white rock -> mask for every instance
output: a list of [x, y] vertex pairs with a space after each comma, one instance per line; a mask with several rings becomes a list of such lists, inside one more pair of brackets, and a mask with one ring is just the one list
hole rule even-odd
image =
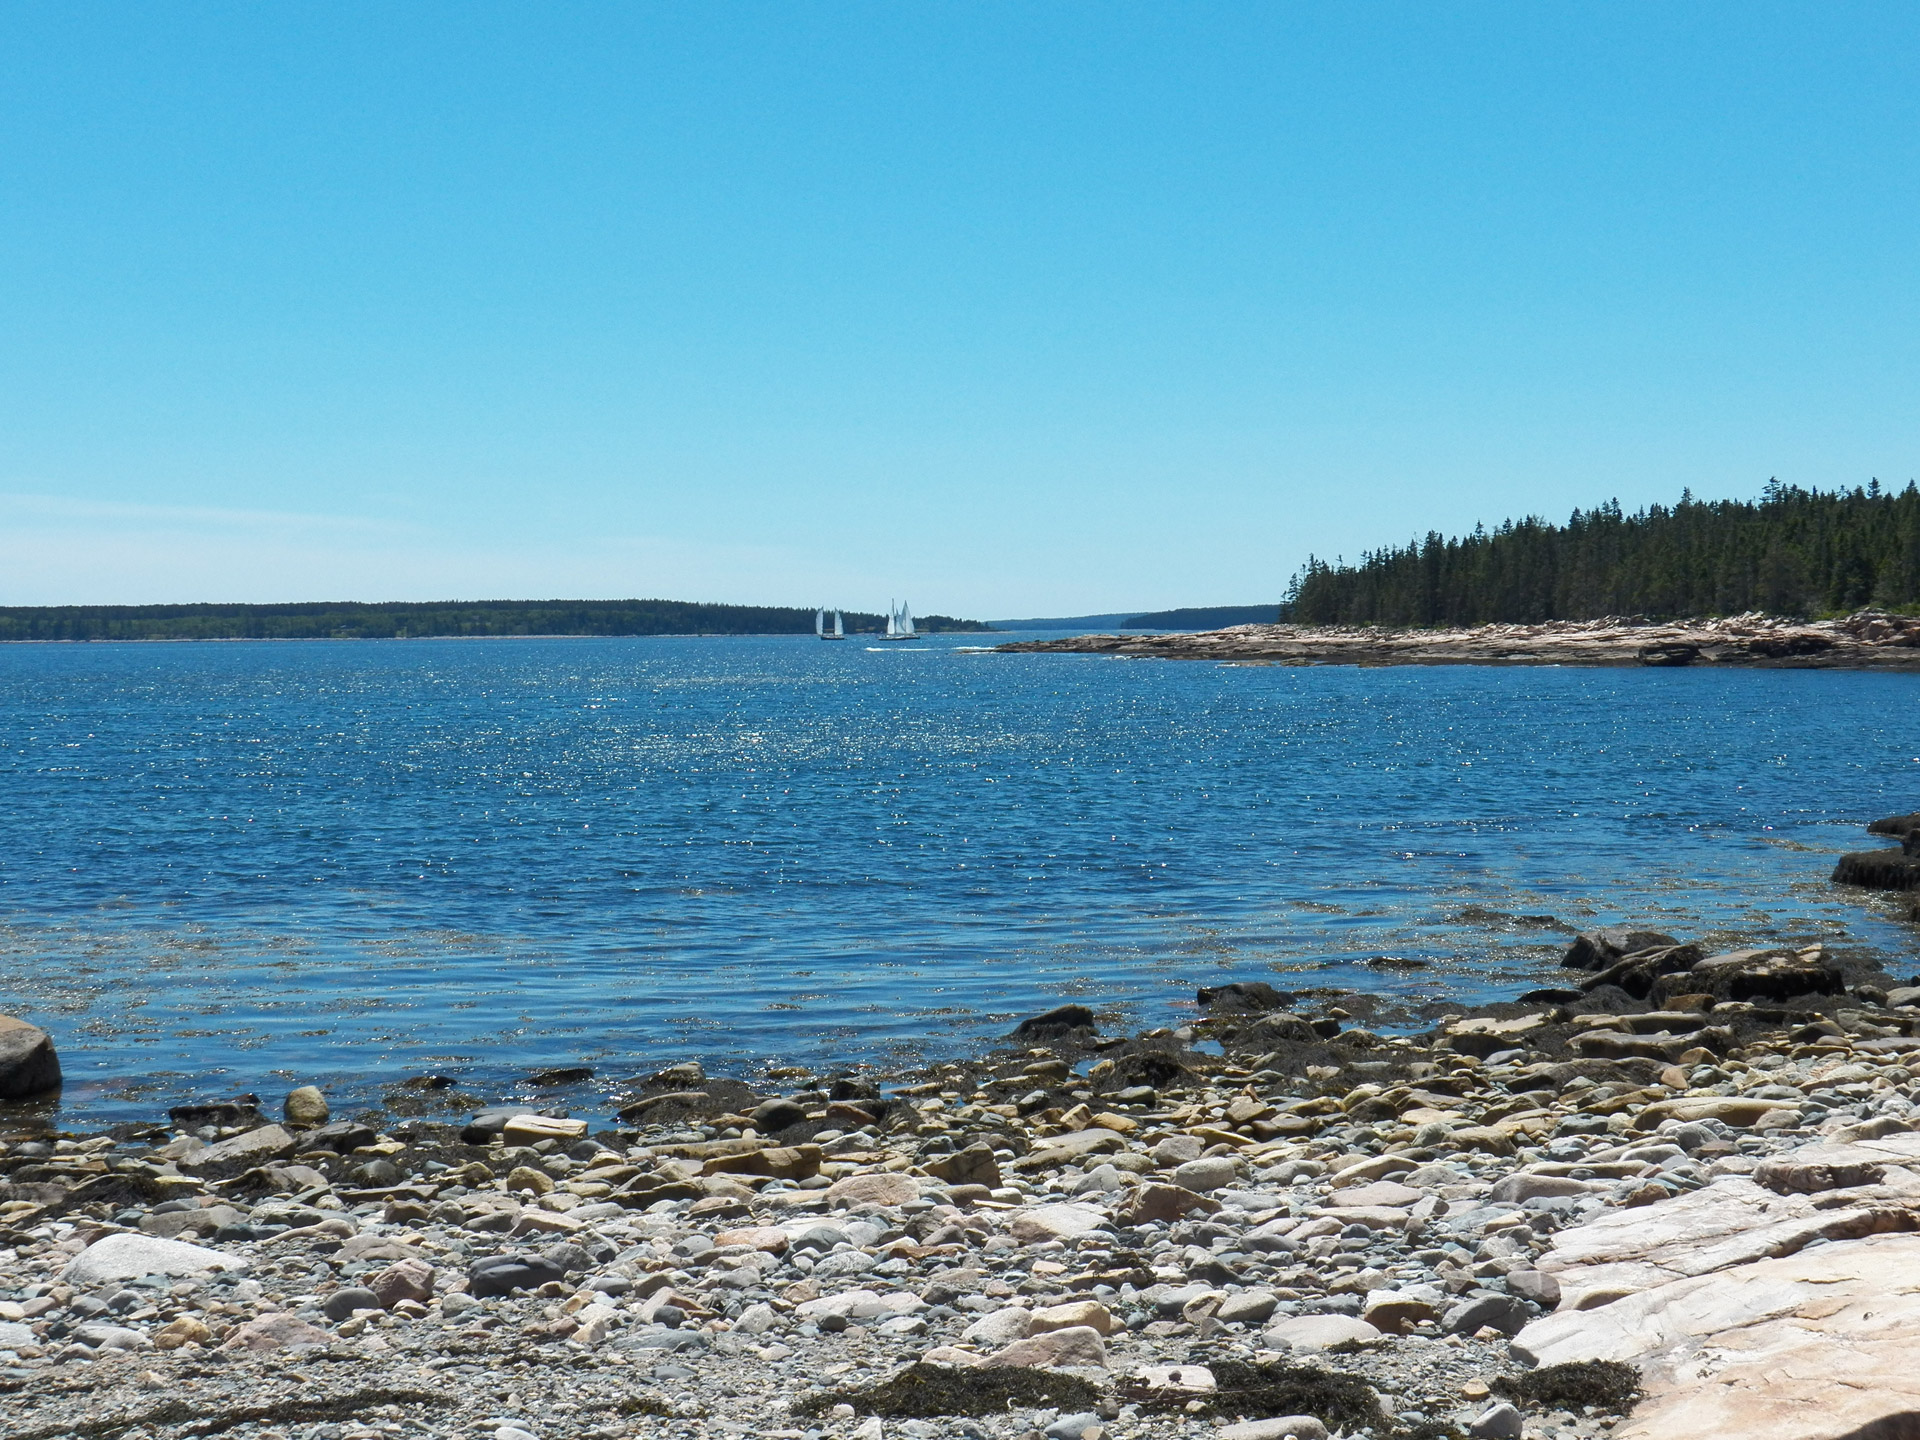
[[818, 1262], [810, 1273], [814, 1279], [820, 1280], [866, 1274], [879, 1263], [875, 1258], [857, 1250], [849, 1250], [830, 1254]]
[[1098, 1330], [1084, 1326], [1055, 1330], [1017, 1341], [988, 1357], [986, 1364], [1001, 1367], [1106, 1367], [1106, 1354], [1104, 1341]]
[[1146, 1366], [1136, 1372], [1136, 1378], [1151, 1389], [1177, 1391], [1196, 1395], [1215, 1392], [1218, 1383], [1209, 1367], [1189, 1364], [1172, 1366]]
[[1270, 1347], [1279, 1348], [1283, 1345], [1302, 1351], [1316, 1351], [1347, 1342], [1367, 1344], [1379, 1340], [1382, 1334], [1376, 1327], [1360, 1319], [1339, 1315], [1309, 1315], [1286, 1319], [1269, 1329], [1263, 1338]]
[[1328, 1432], [1321, 1421], [1312, 1416], [1291, 1416], [1243, 1422], [1224, 1427], [1215, 1433], [1219, 1440], [1327, 1440]]
[[618, 1312], [610, 1307], [596, 1302], [586, 1305], [575, 1316], [577, 1327], [570, 1339], [589, 1347], [596, 1346], [603, 1342], [615, 1322]]
[[1855, 1204], [1831, 1204], [1839, 1192], [1823, 1196], [1777, 1194], [1736, 1175], [1650, 1205], [1604, 1212], [1588, 1223], [1560, 1231], [1536, 1268], [1554, 1276], [1563, 1291], [1562, 1311], [1583, 1308], [1590, 1291], [1631, 1292], [1795, 1252], [1816, 1240], [1848, 1238], [1904, 1225], [1904, 1207], [1889, 1208], [1884, 1200], [1863, 1199]]
[[1031, 1313], [1024, 1307], [1008, 1306], [984, 1315], [966, 1328], [960, 1337], [967, 1343], [997, 1347], [1008, 1345], [1027, 1336], [1031, 1320]]
[[1012, 1220], [1008, 1230], [1015, 1239], [1028, 1244], [1057, 1239], [1062, 1240], [1071, 1239], [1104, 1227], [1109, 1223], [1104, 1213], [1089, 1206], [1063, 1203], [1038, 1206], [1019, 1213]]
[[852, 1319], [871, 1318], [891, 1312], [879, 1294], [871, 1290], [858, 1289], [803, 1302], [795, 1310], [795, 1316], [804, 1321], [830, 1315]]
[[1920, 1345], [1920, 1235], [1892, 1234], [1830, 1244], [1732, 1270], [1677, 1281], [1590, 1313], [1561, 1312], [1527, 1327], [1514, 1349], [1532, 1355], [1622, 1358], [1641, 1366], [1649, 1394], [1615, 1435], [1620, 1440], [1753, 1440], [1832, 1440], [1907, 1433], [1920, 1406], [1920, 1375], [1911, 1362]]
[[1158, 1142], [1151, 1153], [1151, 1157], [1159, 1164], [1165, 1166], [1174, 1166], [1200, 1159], [1206, 1145], [1197, 1137], [1183, 1134], [1168, 1135]]
[[1238, 1176], [1236, 1162], [1230, 1157], [1224, 1155], [1193, 1160], [1178, 1166], [1171, 1177], [1174, 1184], [1195, 1192], [1203, 1194], [1233, 1185]]
[[183, 1277], [219, 1270], [246, 1270], [245, 1262], [219, 1251], [178, 1241], [129, 1232], [106, 1236], [75, 1257], [61, 1274], [69, 1284], [87, 1287], [114, 1280], [129, 1280], [152, 1274]]
[[757, 1303], [748, 1307], [734, 1320], [733, 1327], [735, 1331], [750, 1335], [760, 1335], [773, 1326], [777, 1319], [776, 1312], [766, 1303]]
[[1260, 1323], [1272, 1315], [1278, 1303], [1278, 1298], [1273, 1292], [1255, 1289], [1229, 1295], [1216, 1312], [1216, 1318], [1225, 1323]]

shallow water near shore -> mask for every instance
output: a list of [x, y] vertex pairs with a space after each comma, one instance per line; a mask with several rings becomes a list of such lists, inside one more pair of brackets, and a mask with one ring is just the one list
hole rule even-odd
[[971, 636], [890, 648], [779, 637], [9, 646], [0, 651], [0, 1007], [53, 1030], [67, 1071], [63, 1121], [149, 1119], [180, 1097], [317, 1082], [351, 1105], [430, 1070], [492, 1098], [517, 1093], [533, 1069], [596, 1065], [596, 1090], [555, 1096], [585, 1114], [614, 1082], [685, 1057], [743, 1075], [772, 1063], [892, 1065], [982, 1044], [1022, 1014], [1084, 998], [1115, 1026], [1178, 1022], [1198, 985], [1236, 978], [1472, 1002], [1545, 984], [1572, 927], [1629, 920], [1692, 936], [1869, 947], [1903, 976], [1914, 966], [1913, 931], [1891, 909], [1826, 884], [1835, 853], [1866, 846], [1861, 823], [1920, 804], [1919, 676], [1839, 672], [1259, 667], [970, 653]]

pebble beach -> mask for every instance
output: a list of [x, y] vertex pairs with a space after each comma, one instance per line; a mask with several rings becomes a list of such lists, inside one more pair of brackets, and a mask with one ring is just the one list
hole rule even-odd
[[[1551, 984], [1512, 1002], [1428, 1016], [1407, 1034], [1364, 995], [1292, 994], [1255, 980], [1203, 990], [1192, 1025], [1109, 1036], [1080, 1005], [1030, 1018], [988, 1053], [907, 1073], [787, 1071], [759, 1090], [687, 1064], [637, 1079], [614, 1124], [571, 1118], [563, 1102], [434, 1114], [437, 1077], [420, 1077], [418, 1113], [337, 1115], [314, 1087], [176, 1107], [164, 1118], [86, 1135], [15, 1121], [0, 1146], [0, 1417], [13, 1440], [231, 1435], [254, 1440], [693, 1436], [1278, 1439], [1282, 1437], [1841, 1438], [1920, 1405], [1904, 1354], [1920, 1315], [1920, 989], [1813, 948], [1712, 952], [1668, 934], [1620, 927], [1580, 935]], [[16, 1022], [2, 1047], [15, 1076], [56, 1061], [48, 1037]]]

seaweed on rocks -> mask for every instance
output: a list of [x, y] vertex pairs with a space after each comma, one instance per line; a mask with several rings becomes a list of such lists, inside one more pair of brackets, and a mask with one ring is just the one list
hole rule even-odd
[[793, 1413], [806, 1418], [823, 1414], [836, 1404], [849, 1404], [857, 1414], [904, 1419], [956, 1416], [979, 1417], [1005, 1413], [1011, 1406], [1089, 1410], [1101, 1397], [1097, 1386], [1074, 1375], [1015, 1367], [988, 1369], [915, 1362], [875, 1386], [819, 1392], [794, 1401]]
[[1122, 1388], [1126, 1398], [1149, 1410], [1188, 1412], [1189, 1403], [1200, 1398], [1204, 1415], [1257, 1418], [1305, 1414], [1315, 1416], [1332, 1428], [1351, 1430], [1380, 1424], [1383, 1412], [1376, 1390], [1360, 1377], [1287, 1362], [1254, 1363], [1220, 1359], [1209, 1364], [1217, 1389], [1210, 1395], [1196, 1398], [1191, 1392], [1163, 1387], [1157, 1390], [1139, 1382]]
[[1616, 1415], [1628, 1414], [1641, 1395], [1640, 1374], [1633, 1365], [1615, 1361], [1583, 1361], [1558, 1364], [1522, 1374], [1497, 1377], [1490, 1387], [1496, 1394], [1519, 1404], [1541, 1408], [1577, 1409], [1589, 1405]]

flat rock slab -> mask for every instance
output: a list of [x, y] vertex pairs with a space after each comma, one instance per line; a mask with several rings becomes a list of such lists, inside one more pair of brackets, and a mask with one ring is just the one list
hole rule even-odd
[[1210, 1367], [1189, 1364], [1169, 1366], [1146, 1366], [1137, 1371], [1134, 1378], [1152, 1390], [1200, 1395], [1216, 1392], [1217, 1383]]
[[1323, 1422], [1313, 1416], [1289, 1416], [1242, 1422], [1229, 1425], [1216, 1432], [1217, 1440], [1325, 1440], [1329, 1433]]
[[293, 1153], [296, 1148], [295, 1138], [281, 1126], [270, 1124], [236, 1135], [178, 1160], [175, 1165], [184, 1172], [199, 1175], [219, 1175], [234, 1174]]
[[123, 1233], [106, 1236], [74, 1258], [63, 1271], [62, 1278], [75, 1286], [93, 1286], [107, 1281], [136, 1279], [151, 1274], [185, 1277], [221, 1270], [246, 1270], [245, 1262], [220, 1251], [145, 1234]]
[[1334, 1191], [1329, 1198], [1331, 1206], [1343, 1208], [1403, 1207], [1413, 1205], [1424, 1197], [1423, 1191], [1391, 1181], [1381, 1180], [1351, 1188]]
[[1812, 1193], [1881, 1183], [1890, 1170], [1920, 1167], [1920, 1133], [1896, 1132], [1885, 1136], [1842, 1143], [1824, 1142], [1800, 1147], [1763, 1161], [1753, 1174], [1754, 1181], [1778, 1193]]
[[239, 1327], [221, 1348], [225, 1350], [263, 1351], [302, 1346], [325, 1346], [332, 1343], [333, 1335], [290, 1314], [280, 1313], [263, 1316]]
[[1008, 1228], [1013, 1238], [1028, 1244], [1057, 1239], [1070, 1239], [1107, 1226], [1109, 1222], [1105, 1213], [1089, 1206], [1070, 1204], [1055, 1204], [1036, 1207], [1015, 1215]]
[[1407, 1210], [1389, 1206], [1345, 1206], [1335, 1205], [1316, 1209], [1312, 1213], [1315, 1217], [1330, 1218], [1343, 1225], [1358, 1223], [1372, 1230], [1404, 1229], [1411, 1218]]
[[1077, 1161], [1082, 1157], [1098, 1153], [1109, 1153], [1127, 1148], [1125, 1138], [1118, 1132], [1102, 1127], [1094, 1126], [1081, 1131], [1045, 1139], [1027, 1155], [1013, 1162], [1010, 1167], [1014, 1172], [1025, 1172], [1060, 1167]]
[[909, 1203], [919, 1197], [919, 1184], [910, 1176], [891, 1173], [871, 1173], [851, 1176], [837, 1181], [824, 1192], [827, 1202], [836, 1205], [872, 1204], [883, 1207], [891, 1207]]
[[1797, 1112], [1799, 1103], [1792, 1101], [1710, 1096], [1659, 1101], [1645, 1107], [1632, 1123], [1636, 1131], [1654, 1130], [1667, 1119], [1691, 1122], [1712, 1119], [1739, 1128], [1751, 1127], [1763, 1117], [1777, 1111]]
[[1745, 1177], [1725, 1177], [1708, 1186], [1650, 1205], [1606, 1212], [1587, 1224], [1561, 1231], [1537, 1268], [1555, 1277], [1565, 1295], [1564, 1309], [1582, 1309], [1582, 1292], [1638, 1290], [1797, 1252], [1814, 1241], [1850, 1239], [1883, 1232], [1920, 1229], [1920, 1202], [1879, 1190], [1831, 1192], [1823, 1196], [1775, 1194]]
[[1283, 1343], [1297, 1351], [1317, 1351], [1345, 1343], [1369, 1344], [1382, 1339], [1382, 1332], [1372, 1324], [1350, 1316], [1332, 1315], [1310, 1315], [1288, 1319], [1268, 1329], [1263, 1337], [1267, 1344], [1277, 1348]]
[[1920, 1344], [1920, 1236], [1901, 1234], [1838, 1242], [1783, 1258], [1759, 1261], [1736, 1270], [1677, 1280], [1595, 1310], [1557, 1313], [1528, 1325], [1514, 1341], [1515, 1354], [1543, 1365], [1603, 1358], [1637, 1364], [1647, 1379], [1649, 1397], [1615, 1434], [1618, 1440], [1754, 1440], [1845, 1440], [1916, 1433], [1900, 1418], [1920, 1413], [1920, 1368], [1912, 1363]]
[[996, 1367], [1045, 1368], [1060, 1367], [1088, 1367], [1105, 1368], [1107, 1362], [1104, 1339], [1097, 1329], [1084, 1326], [1059, 1329], [1019, 1340], [986, 1358], [986, 1365]]

